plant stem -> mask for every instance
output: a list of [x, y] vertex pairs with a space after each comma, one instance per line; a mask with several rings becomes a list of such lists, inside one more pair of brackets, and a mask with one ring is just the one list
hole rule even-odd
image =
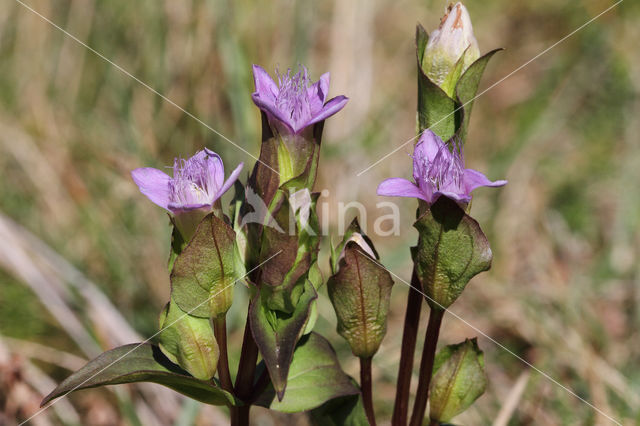
[[426, 409], [430, 382], [431, 380], [435, 353], [442, 320], [444, 314], [444, 310], [436, 309], [431, 308], [428, 325], [426, 331], [419, 376], [419, 383], [411, 419], [410, 426], [421, 426], [424, 418]]
[[235, 385], [235, 394], [247, 404], [237, 408], [237, 418], [235, 419], [234, 426], [247, 426], [249, 423], [250, 402], [248, 401], [251, 397], [258, 354], [258, 349], [251, 332], [249, 313], [247, 313], [247, 319], [244, 332], [242, 348]]
[[253, 387], [252, 395], [247, 402], [253, 403], [265, 390], [270, 382], [270, 377], [268, 371], [265, 367], [261, 374], [256, 381]]
[[226, 318], [224, 317], [213, 319], [214, 333], [215, 337], [218, 344], [220, 353], [217, 368], [220, 381], [223, 389], [229, 392], [233, 392], [233, 386], [230, 375], [228, 358], [227, 341]]
[[419, 324], [422, 296], [419, 291], [421, 286], [414, 270], [408, 295], [407, 307], [405, 317], [401, 350], [396, 391], [396, 395], [392, 420], [392, 426], [405, 426], [407, 422], [410, 386], [418, 328]]
[[372, 396], [371, 357], [367, 358], [360, 358], [360, 383], [364, 407], [370, 426], [376, 426], [375, 415], [373, 404]]

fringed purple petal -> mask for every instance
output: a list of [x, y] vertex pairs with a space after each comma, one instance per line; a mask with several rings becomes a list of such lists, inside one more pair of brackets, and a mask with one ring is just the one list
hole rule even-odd
[[312, 115], [313, 115], [321, 111], [323, 107], [328, 93], [329, 87], [330, 77], [330, 73], [326, 72], [328, 73], [323, 74], [317, 82], [313, 84], [307, 89], [307, 93], [309, 100]]
[[139, 168], [131, 171], [131, 176], [141, 192], [143, 194], [150, 200], [157, 205], [165, 209], [169, 210], [168, 206], [170, 201], [170, 185], [171, 177], [159, 170], [154, 168]]
[[[438, 153], [442, 148], [446, 148], [446, 144], [434, 133], [430, 130], [426, 129], [422, 134], [414, 149], [414, 175], [416, 172], [415, 168], [417, 159], [418, 164], [423, 164], [432, 163], [436, 157]], [[422, 176], [427, 176], [423, 174]]]
[[274, 103], [269, 101], [265, 101], [255, 93], [251, 95], [255, 105], [260, 109], [266, 113], [271, 120], [275, 119], [280, 122], [288, 129], [293, 133], [295, 132], [294, 128], [294, 124], [290, 118], [286, 116], [283, 112], [278, 109]]
[[321, 111], [303, 126], [299, 129], [295, 130], [297, 131], [303, 128], [308, 126], [319, 122], [324, 120], [338, 112], [345, 106], [349, 99], [347, 97], [340, 95], [328, 101], [324, 106]]
[[377, 189], [377, 194], [384, 196], [392, 196], [416, 198], [422, 199], [428, 202], [430, 201], [426, 194], [417, 186], [413, 183], [403, 178], [389, 178], [380, 183]]
[[204, 151], [206, 156], [207, 170], [209, 177], [213, 180], [209, 183], [211, 184], [211, 189], [217, 190], [223, 185], [224, 179], [224, 167], [223, 162], [221, 158], [218, 154], [211, 150], [205, 147]]
[[241, 162], [233, 171], [228, 178], [220, 188], [214, 198], [212, 204], [222, 196], [234, 183], [238, 178], [243, 168], [243, 163]]
[[256, 92], [253, 94], [258, 96], [265, 101], [269, 101], [274, 102], [276, 96], [278, 92], [278, 88], [276, 84], [266, 71], [261, 67], [254, 64], [252, 68], [253, 68], [254, 83]]
[[469, 194], [475, 189], [479, 187], [485, 186], [490, 187], [498, 187], [503, 186], [507, 184], [506, 180], [491, 181], [482, 173], [472, 169], [465, 169], [464, 174], [464, 185], [466, 193]]

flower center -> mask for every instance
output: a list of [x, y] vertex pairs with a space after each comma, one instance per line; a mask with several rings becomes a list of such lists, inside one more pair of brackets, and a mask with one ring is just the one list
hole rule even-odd
[[286, 74], [282, 74], [278, 73], [278, 78], [279, 92], [276, 97], [275, 105], [279, 110], [292, 119], [295, 124], [302, 124], [308, 120], [311, 116], [310, 102], [309, 102], [307, 90], [310, 84], [306, 68], [302, 67], [295, 75], [291, 76], [291, 70], [289, 69]]
[[464, 171], [464, 162], [461, 144], [454, 142], [451, 151], [446, 144], [441, 145], [437, 153], [431, 162], [424, 158], [427, 174], [425, 178], [426, 183], [432, 186], [437, 191], [459, 192], [463, 189], [462, 187]]
[[182, 159], [175, 159], [173, 169], [173, 178], [170, 184], [170, 198], [172, 203], [178, 205], [209, 204], [215, 195], [215, 188], [211, 181], [206, 158], [197, 158], [194, 156], [188, 160]]

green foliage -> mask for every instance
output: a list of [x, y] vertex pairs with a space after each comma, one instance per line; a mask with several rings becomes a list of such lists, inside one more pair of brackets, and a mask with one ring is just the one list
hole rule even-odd
[[376, 261], [366, 254], [356, 241], [348, 241], [343, 249], [344, 258], [340, 262], [338, 272], [330, 278], [327, 284], [330, 299], [336, 312], [338, 333], [348, 341], [354, 355], [363, 358], [370, 358], [376, 353], [386, 332], [390, 296], [393, 281], [389, 272]]
[[465, 410], [479, 397], [485, 392], [487, 380], [484, 370], [484, 359], [482, 351], [478, 347], [477, 342], [475, 338], [459, 344], [448, 346], [439, 351], [434, 360], [433, 375], [430, 387], [430, 419], [440, 422], [447, 422]]
[[311, 411], [310, 416], [313, 424], [319, 426], [368, 426], [369, 422], [366, 416], [363, 405], [362, 398], [359, 394], [350, 396], [334, 399]]
[[206, 318], [215, 318], [223, 316], [228, 310], [232, 303], [234, 284], [237, 278], [235, 272], [235, 234], [232, 228], [223, 220], [211, 213], [205, 217], [198, 226], [194, 236], [179, 256], [175, 260], [171, 274], [172, 292], [172, 298], [181, 309], [191, 315]]
[[151, 382], [158, 383], [199, 401], [214, 405], [236, 405], [236, 400], [232, 395], [218, 387], [211, 381], [203, 381], [189, 375], [167, 359], [158, 347], [148, 344], [128, 344], [103, 353], [66, 379], [42, 401], [42, 405], [46, 404], [52, 400], [73, 391], [100, 386], [116, 384], [140, 382]]
[[458, 136], [463, 143], [466, 139], [466, 135], [474, 99], [478, 90], [479, 84], [488, 62], [494, 54], [502, 49], [492, 50], [475, 61], [462, 73], [464, 55], [460, 58], [445, 84], [441, 87], [432, 81], [425, 73], [421, 65], [423, 60], [424, 53], [429, 37], [424, 27], [418, 24], [416, 30], [416, 48], [418, 68], [418, 134], [426, 129], [430, 129], [440, 137], [443, 141], [447, 141], [454, 136]]
[[424, 213], [413, 226], [420, 232], [417, 246], [412, 248], [412, 252], [417, 274], [421, 282], [423, 290], [427, 296], [427, 300], [432, 309], [442, 310], [448, 308], [460, 295], [471, 278], [481, 272], [489, 269], [491, 264], [492, 256], [488, 241], [476, 221], [465, 213], [455, 202], [443, 196], [428, 209]]
[[171, 361], [180, 366], [195, 377], [204, 380], [211, 379], [215, 374], [219, 356], [219, 349], [209, 319], [192, 316], [181, 310], [173, 300], [167, 304], [160, 316], [160, 326], [161, 332], [158, 336], [159, 346], [162, 351]]
[[359, 389], [341, 369], [335, 352], [328, 341], [317, 333], [312, 333], [301, 339], [295, 350], [290, 366], [287, 381], [287, 391], [281, 401], [275, 398], [275, 392], [273, 387], [269, 387], [259, 398], [256, 404], [264, 406], [277, 411], [292, 413], [310, 410], [318, 407], [328, 401], [347, 396], [359, 395]]
[[282, 400], [287, 386], [287, 379], [295, 346], [305, 330], [306, 325], [311, 315], [311, 304], [317, 297], [316, 290], [308, 279], [305, 283], [304, 291], [300, 296], [294, 311], [290, 314], [277, 310], [270, 310], [261, 291], [257, 293], [250, 306], [249, 318], [253, 335], [270, 375], [271, 381], [279, 399]]

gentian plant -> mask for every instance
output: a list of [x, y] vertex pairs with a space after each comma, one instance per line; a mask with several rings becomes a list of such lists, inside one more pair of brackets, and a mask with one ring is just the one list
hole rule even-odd
[[[262, 139], [259, 159], [245, 184], [238, 181], [243, 165], [239, 164], [226, 178], [222, 158], [206, 147], [188, 159], [175, 159], [171, 176], [153, 167], [133, 170], [132, 179], [147, 198], [168, 212], [173, 228], [168, 268], [171, 285], [170, 299], [161, 313], [153, 343], [130, 344], [107, 351], [67, 378], [43, 400], [43, 404], [75, 390], [105, 385], [146, 381], [161, 384], [203, 403], [228, 406], [231, 425], [248, 425], [253, 404], [288, 413], [307, 411], [313, 423], [321, 425], [376, 425], [372, 377], [373, 360], [386, 334], [393, 278], [383, 265], [372, 241], [361, 229], [356, 218], [336, 246], [331, 246], [327, 291], [336, 313], [338, 331], [360, 362], [360, 382], [345, 374], [328, 339], [313, 331], [318, 315], [317, 300], [324, 281], [319, 264], [320, 234], [316, 206], [319, 194], [314, 192], [324, 121], [340, 111], [349, 100], [342, 95], [329, 99], [329, 73], [312, 82], [305, 67], [277, 74], [275, 81], [261, 66], [253, 65], [255, 91], [251, 96], [262, 117]], [[406, 311], [392, 425], [407, 425], [411, 376], [423, 296], [430, 308], [416, 397], [410, 423], [417, 426], [425, 422], [428, 396], [432, 396], [428, 418], [433, 426], [449, 421], [472, 404], [486, 389], [483, 356], [474, 338], [436, 350], [443, 315], [474, 276], [490, 267], [492, 255], [487, 239], [470, 213], [472, 193], [476, 188], [505, 186], [506, 180], [491, 181], [482, 173], [465, 167], [463, 152], [472, 103], [484, 68], [495, 50], [481, 57], [467, 10], [459, 3], [449, 7], [439, 27], [430, 38], [420, 25], [417, 30], [418, 112], [418, 141], [413, 150], [413, 181], [394, 177], [379, 183], [378, 195], [417, 198], [417, 244], [410, 251], [414, 264]], [[239, 360], [228, 358], [226, 316], [233, 302], [233, 291], [237, 284], [246, 285], [250, 295]], [[233, 186], [235, 194], [228, 210], [222, 204], [222, 196]]]

